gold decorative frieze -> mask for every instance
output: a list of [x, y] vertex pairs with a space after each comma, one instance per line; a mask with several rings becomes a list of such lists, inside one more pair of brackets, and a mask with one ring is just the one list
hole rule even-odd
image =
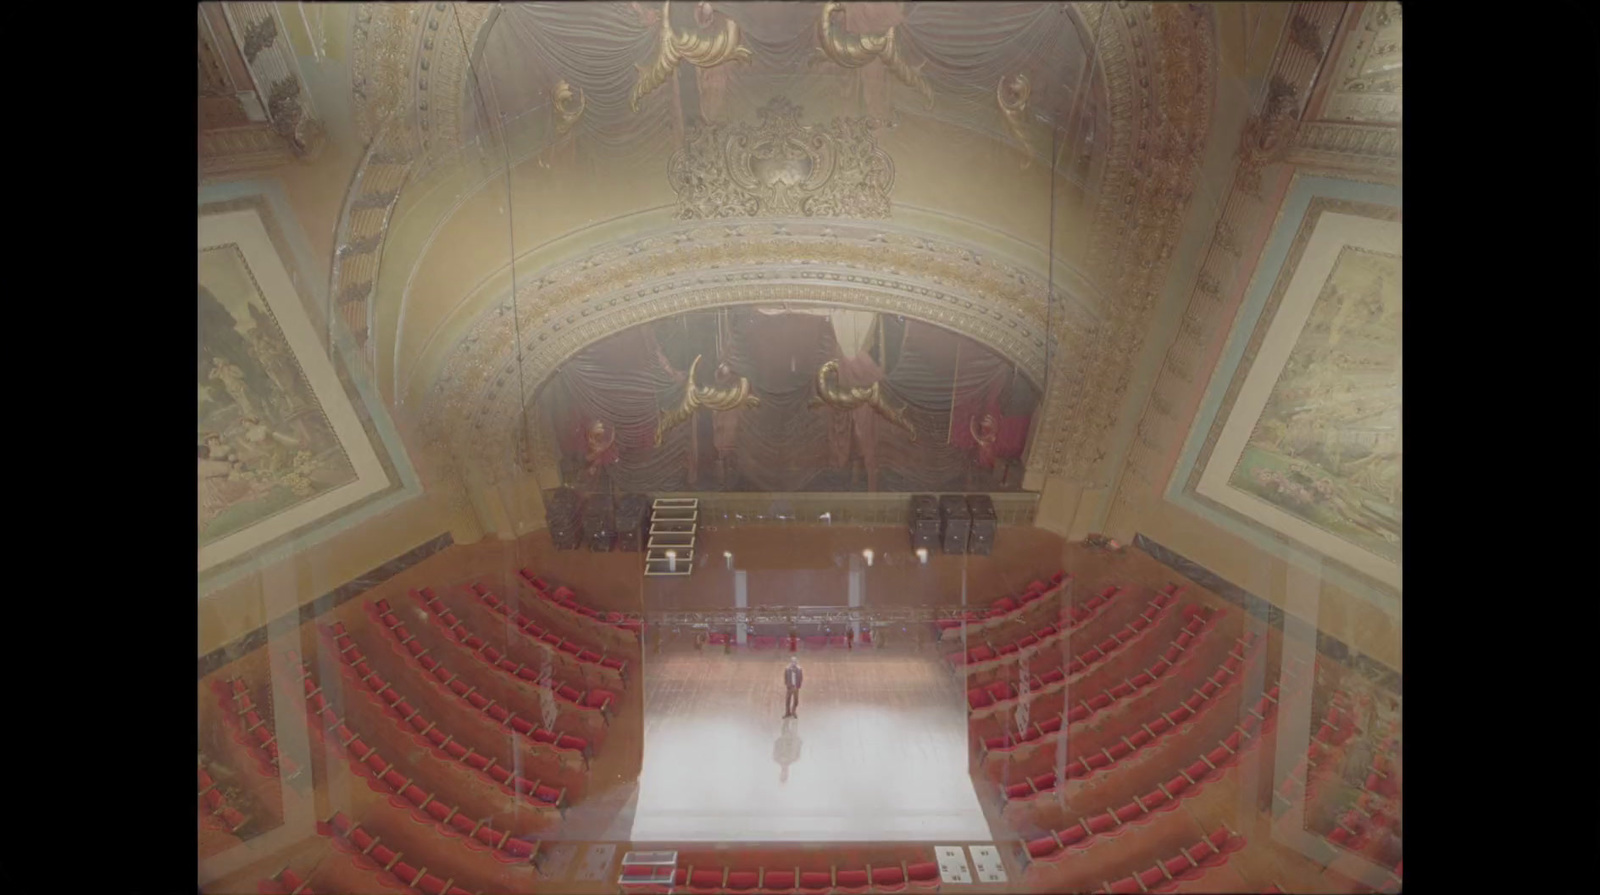
[[826, 59], [841, 67], [851, 69], [859, 68], [879, 59], [896, 78], [922, 95], [928, 108], [933, 108], [932, 90], [921, 73], [921, 64], [914, 66], [909, 64], [900, 50], [896, 28], [892, 26], [878, 34], [856, 34], [846, 31], [837, 20], [843, 19], [844, 11], [841, 3], [831, 0], [822, 4], [818, 26], [818, 60]]
[[719, 13], [720, 24], [697, 31], [672, 28], [669, 0], [664, 0], [660, 14], [660, 36], [655, 57], [649, 66], [638, 66], [639, 77], [629, 97], [630, 108], [637, 113], [642, 98], [662, 86], [675, 72], [681, 61], [700, 68], [710, 68], [730, 62], [748, 62], [752, 57], [752, 51], [743, 44], [740, 28], [734, 20]]
[[894, 173], [893, 162], [871, 135], [876, 122], [866, 118], [837, 118], [828, 126], [800, 124], [801, 108], [780, 97], [758, 109], [758, 123], [700, 123], [688, 133], [685, 147], [671, 156], [667, 178], [679, 198], [678, 218], [683, 220], [755, 216], [822, 216], [881, 218], [889, 216]]

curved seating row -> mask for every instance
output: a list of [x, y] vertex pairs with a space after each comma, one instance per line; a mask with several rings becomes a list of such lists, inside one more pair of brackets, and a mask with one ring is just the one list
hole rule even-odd
[[1198, 795], [1208, 783], [1218, 778], [1276, 724], [1279, 687], [1274, 686], [1259, 698], [1240, 726], [1214, 748], [1200, 755], [1168, 781], [1158, 784], [1155, 790], [1115, 809], [1079, 819], [1078, 823], [1025, 842], [1023, 856], [1031, 862], [1060, 862], [1070, 854], [1079, 853], [1093, 845], [1104, 835], [1126, 826], [1137, 826], [1149, 822], [1155, 814], [1175, 810], [1180, 802]]
[[594, 752], [591, 742], [586, 738], [544, 727], [533, 719], [522, 717], [505, 706], [489, 699], [433, 656], [416, 656], [401, 643], [399, 631], [403, 626], [390, 626], [382, 621], [374, 606], [368, 605], [368, 614], [396, 652], [432, 687], [451, 698], [458, 700], [496, 725], [525, 736], [535, 751], [547, 753], [568, 766], [586, 767]]
[[316, 895], [315, 891], [310, 887], [308, 879], [303, 877], [290, 868], [285, 867], [272, 877], [261, 881], [258, 885], [257, 890], [260, 895]]
[[[1094, 754], [1079, 755], [1076, 761], [1069, 761], [1063, 771], [1068, 781], [1083, 781], [1112, 771], [1179, 728], [1194, 722], [1240, 680], [1240, 671], [1264, 652], [1265, 642], [1252, 633], [1245, 636], [1254, 641], [1248, 653], [1236, 649], [1206, 680], [1208, 686], [1196, 689], [1170, 710], [1158, 712], [1152, 721], [1140, 724], [1140, 729]], [[1007, 809], [1015, 803], [1024, 803], [1054, 792], [1061, 780], [1053, 770], [1002, 788], [1002, 798]]]
[[428, 872], [427, 866], [415, 867], [405, 861], [404, 852], [387, 847], [381, 839], [350, 819], [344, 812], [337, 812], [328, 819], [317, 823], [318, 833], [329, 838], [335, 849], [350, 856], [357, 866], [371, 873], [384, 888], [397, 889], [410, 895], [477, 895], [455, 883], [454, 879], [442, 879]]
[[577, 621], [596, 630], [626, 635], [623, 642], [637, 644], [644, 623], [638, 618], [629, 618], [618, 612], [596, 610], [579, 602], [574, 591], [564, 586], [553, 586], [535, 574], [531, 569], [523, 568], [518, 572], [518, 580], [533, 590], [541, 605], [561, 613], [563, 617]]
[[465, 848], [477, 851], [488, 850], [494, 859], [505, 864], [532, 864], [538, 850], [537, 840], [513, 838], [513, 830], [498, 831], [486, 820], [474, 821], [455, 806], [448, 805], [407, 778], [349, 727], [318, 691], [313, 672], [292, 650], [285, 661], [298, 664], [304, 684], [312, 694], [307, 700], [308, 726], [321, 743], [337, 742], [353, 774], [365, 780], [369, 789], [386, 797], [390, 805], [405, 810], [416, 823], [429, 826], [442, 837], [459, 842]]
[[1060, 588], [1068, 585], [1072, 578], [1063, 571], [1058, 571], [1048, 583], [1040, 580], [1033, 581], [1017, 597], [1003, 596], [993, 601], [989, 609], [980, 611], [972, 610], [957, 618], [936, 620], [935, 625], [941, 641], [959, 640], [964, 625], [969, 636], [974, 633], [1003, 625], [1014, 620], [1019, 620], [1040, 600], [1052, 595]]
[[[583, 690], [544, 674], [540, 667], [514, 661], [501, 650], [487, 643], [484, 639], [469, 632], [458, 622], [454, 628], [441, 628], [441, 633], [448, 639], [458, 644], [485, 666], [508, 678], [523, 684], [532, 685], [553, 696], [559, 705], [593, 727], [603, 727], [609, 720], [609, 709], [616, 696], [613, 692], [598, 688]], [[385, 599], [372, 604], [378, 622], [396, 633], [398, 647], [421, 660], [429, 653], [400, 620]], [[430, 620], [438, 621], [430, 615]]]
[[987, 643], [959, 652], [947, 654], [945, 658], [954, 673], [971, 675], [992, 670], [1009, 661], [1022, 657], [1025, 647], [1029, 654], [1097, 617], [1122, 590], [1114, 586], [1082, 603], [1060, 611], [1056, 621], [998, 649]]
[[233, 740], [247, 749], [259, 774], [265, 777], [277, 778], [280, 772], [292, 776], [297, 770], [293, 762], [280, 754], [277, 747], [274, 729], [251, 699], [246, 682], [241, 678], [234, 678], [228, 681], [213, 681], [212, 690], [218, 697], [223, 722]]
[[[424, 716], [419, 706], [414, 706], [370, 667], [354, 642], [342, 630], [336, 633], [331, 626], [318, 626], [323, 639], [339, 655], [341, 674], [408, 737], [435, 757], [447, 763], [458, 763], [517, 804], [536, 811], [552, 812], [558, 820], [567, 807], [566, 788], [545, 785], [541, 780], [528, 778], [457, 742]], [[308, 705], [321, 709], [323, 696], [317, 692], [308, 691]]]
[[1390, 800], [1399, 793], [1388, 772], [1392, 767], [1392, 756], [1397, 744], [1392, 733], [1380, 742], [1374, 755], [1360, 793], [1354, 805], [1335, 821], [1335, 827], [1326, 835], [1330, 841], [1352, 851], [1362, 851], [1375, 837], [1393, 826], [1398, 817], [1395, 807]]
[[1149, 667], [1128, 679], [1085, 700], [1081, 699], [1064, 714], [1058, 714], [1044, 721], [1033, 723], [1020, 735], [1009, 733], [984, 739], [980, 761], [987, 763], [991, 755], [1010, 756], [1054, 741], [1060, 735], [1064, 725], [1086, 720], [1093, 715], [1157, 683], [1189, 649], [1191, 643], [1209, 631], [1221, 615], [1204, 606], [1188, 623], [1159, 659]]
[[1143, 893], [1163, 893], [1176, 891], [1181, 883], [1200, 879], [1210, 869], [1225, 864], [1229, 856], [1245, 847], [1246, 840], [1223, 826], [1192, 845], [1180, 848], [1178, 854], [1159, 861], [1149, 868], [1105, 885], [1099, 890], [1110, 895], [1139, 895]]
[[[520, 610], [514, 609], [482, 584], [474, 584], [468, 590], [475, 600], [487, 609], [510, 620], [515, 628], [558, 660], [579, 673], [587, 681], [593, 679], [611, 686], [626, 687], [626, 671], [629, 663], [626, 658], [608, 655], [602, 649], [598, 650], [564, 637], [558, 633], [546, 629]], [[440, 603], [436, 608], [431, 605], [438, 602], [436, 596], [429, 602], [430, 610], [438, 613], [442, 622], [451, 622], [450, 614]], [[425, 588], [420, 592], [425, 598], [431, 593], [431, 589]]]
[[733, 870], [731, 866], [696, 869], [693, 865], [676, 869], [670, 888], [657, 884], [625, 885], [624, 892], [640, 895], [644, 893], [687, 893], [691, 895], [712, 895], [716, 893], [752, 893], [756, 895], [813, 895], [859, 893], [887, 893], [907, 891], [937, 891], [942, 883], [937, 862], [902, 863], [876, 867], [870, 864], [841, 869], [836, 865], [827, 871], [801, 871], [798, 867], [760, 868], [753, 870]]
[[202, 765], [198, 769], [198, 800], [201, 817], [206, 825], [214, 829], [229, 833], [235, 833], [249, 822], [248, 817], [226, 802], [215, 781]]
[[1124, 628], [1082, 654], [1041, 674], [1029, 674], [1024, 671], [1021, 679], [1027, 681], [1026, 691], [1009, 681], [1001, 680], [968, 690], [969, 718], [978, 719], [1014, 708], [1019, 701], [1035, 699], [1060, 690], [1069, 685], [1071, 677], [1090, 670], [1123, 646], [1160, 623], [1176, 604], [1176, 597], [1163, 593], [1152, 601], [1149, 608]]

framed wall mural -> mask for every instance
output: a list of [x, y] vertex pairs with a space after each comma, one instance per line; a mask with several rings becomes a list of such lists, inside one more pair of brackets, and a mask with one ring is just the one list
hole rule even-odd
[[1360, 592], [1384, 591], [1392, 603], [1400, 588], [1403, 495], [1401, 417], [1402, 264], [1400, 210], [1396, 192], [1381, 185], [1302, 177], [1291, 189], [1269, 242], [1169, 491], [1169, 498], [1245, 534], [1311, 551], [1361, 583]]
[[260, 195], [202, 206], [198, 225], [197, 386], [197, 542], [201, 575], [275, 546], [303, 545], [312, 528], [399, 492], [415, 493], [415, 479], [379, 406], [376, 410], [337, 347], [330, 352], [301, 286], [308, 281], [270, 200]]

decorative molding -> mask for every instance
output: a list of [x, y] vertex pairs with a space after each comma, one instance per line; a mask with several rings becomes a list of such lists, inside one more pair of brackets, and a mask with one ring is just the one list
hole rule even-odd
[[[1144, 414], [1147, 419], [1159, 400], [1164, 416], [1186, 413], [1198, 403], [1209, 372], [1198, 369], [1201, 363], [1227, 335], [1229, 322], [1248, 280], [1247, 235], [1258, 231], [1271, 219], [1260, 192], [1264, 172], [1286, 156], [1300, 113], [1300, 97], [1309, 91], [1326, 56], [1290, 39], [1280, 46], [1268, 74], [1268, 87], [1260, 110], [1248, 120], [1241, 135], [1237, 173], [1216, 222], [1211, 245], [1203, 256], [1178, 332], [1154, 381]], [[1155, 498], [1164, 484], [1179, 443], [1186, 434], [1176, 426], [1163, 439], [1135, 440], [1123, 459], [1124, 471], [1139, 468], [1138, 487], [1124, 480], [1116, 484], [1111, 507], [1124, 508]], [[1296, 4], [1291, 15], [1319, 33], [1336, 26], [1343, 14], [1342, 4]]]
[[277, 133], [285, 140], [295, 157], [304, 160], [314, 159], [324, 143], [324, 132], [307, 91], [293, 50], [288, 41], [277, 39], [283, 30], [276, 4], [261, 2], [232, 2], [222, 4], [223, 10], [270, 122]]
[[[612, 331], [695, 309], [740, 304], [833, 304], [904, 315], [940, 325], [978, 340], [1010, 359], [1036, 384], [1045, 380], [1045, 283], [1035, 275], [962, 246], [937, 241], [887, 225], [803, 220], [750, 222], [736, 227], [701, 222], [608, 246], [547, 271], [523, 288], [517, 311], [524, 342], [522, 380], [536, 388], [567, 358]], [[515, 346], [508, 303], [486, 312], [451, 352], [424, 403], [424, 439], [439, 443], [473, 473], [492, 480], [513, 467], [518, 391]], [[1050, 382], [1068, 388], [1083, 381], [1089, 345], [1104, 337], [1104, 301], [1084, 284], [1081, 293], [1057, 298]]]
[[403, 119], [392, 116], [368, 145], [346, 197], [335, 233], [336, 248], [330, 271], [330, 295], [334, 296], [334, 310], [329, 316], [330, 338], [333, 327], [344, 326], [367, 373], [375, 375], [377, 367], [376, 343], [372, 338], [374, 323], [373, 288], [381, 266], [383, 245], [400, 192], [411, 176], [415, 156], [411, 130]]
[[674, 29], [671, 24], [670, 0], [663, 0], [660, 16], [659, 41], [653, 61], [647, 66], [638, 66], [639, 77], [629, 96], [630, 110], [637, 112], [642, 98], [665, 84], [675, 73], [680, 62], [687, 62], [699, 68], [710, 68], [731, 62], [750, 62], [753, 52], [744, 45], [738, 23], [725, 15], [721, 15], [721, 27], [694, 31]]
[[759, 124], [699, 123], [690, 130], [684, 147], [673, 154], [668, 165], [668, 181], [680, 199], [676, 216], [681, 220], [734, 217], [777, 216], [887, 218], [895, 169], [889, 155], [873, 140], [872, 131], [879, 123], [869, 118], [835, 118], [830, 126], [800, 124], [802, 109], [780, 96], [758, 110]]

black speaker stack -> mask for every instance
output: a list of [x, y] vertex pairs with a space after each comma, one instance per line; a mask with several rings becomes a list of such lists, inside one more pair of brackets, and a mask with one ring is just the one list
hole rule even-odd
[[971, 525], [971, 519], [965, 495], [956, 495], [942, 495], [939, 499], [939, 507], [941, 522], [941, 536], [943, 551], [947, 554], [966, 553]]
[[911, 545], [913, 550], [919, 549], [936, 550], [940, 543], [940, 517], [938, 499], [932, 494], [912, 494], [908, 522]]
[[637, 552], [642, 551], [647, 540], [651, 502], [649, 496], [643, 494], [631, 493], [622, 496], [617, 502], [616, 515], [617, 549], [621, 551]]
[[971, 527], [967, 547], [969, 553], [986, 556], [992, 554], [997, 528], [997, 517], [992, 498], [986, 494], [977, 494], [967, 497], [967, 504], [971, 521]]
[[613, 549], [616, 539], [616, 531], [613, 510], [613, 499], [608, 495], [591, 495], [583, 507], [582, 524], [584, 541], [588, 544], [590, 550], [596, 552], [607, 552]]
[[579, 494], [575, 490], [563, 487], [555, 489], [548, 493], [545, 502], [547, 528], [553, 543], [558, 549], [569, 550], [578, 548], [582, 538], [580, 515], [583, 503]]

